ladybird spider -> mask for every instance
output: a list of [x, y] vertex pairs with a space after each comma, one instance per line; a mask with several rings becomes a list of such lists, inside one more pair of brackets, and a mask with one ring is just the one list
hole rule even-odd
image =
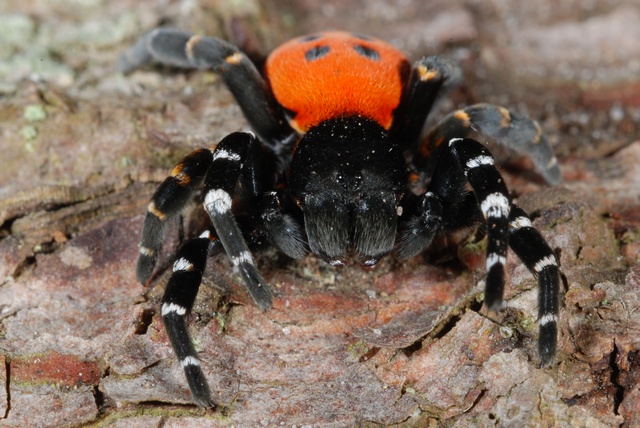
[[[455, 68], [440, 57], [425, 57], [413, 65], [396, 49], [380, 40], [344, 32], [328, 32], [297, 38], [279, 47], [267, 58], [263, 77], [238, 47], [216, 38], [193, 35], [174, 29], [161, 28], [148, 33], [119, 58], [119, 70], [127, 72], [153, 61], [184, 67], [213, 70], [220, 75], [259, 137], [247, 132], [231, 133], [212, 148], [198, 149], [181, 160], [151, 198], [143, 227], [137, 270], [138, 281], [148, 283], [153, 271], [167, 221], [178, 215], [192, 195], [203, 186], [203, 203], [213, 228], [181, 245], [162, 301], [161, 312], [167, 334], [184, 371], [194, 399], [200, 406], [214, 406], [209, 388], [187, 330], [185, 315], [192, 309], [208, 256], [225, 251], [239, 272], [250, 295], [261, 309], [269, 309], [272, 299], [270, 289], [256, 267], [252, 252], [270, 245], [296, 260], [312, 252], [333, 265], [344, 265], [350, 258], [368, 267], [390, 252], [404, 260], [427, 249], [436, 235], [480, 225], [486, 229], [487, 242], [485, 303], [491, 311], [503, 308], [504, 270], [508, 245], [538, 280], [539, 354], [543, 366], [550, 365], [556, 354], [559, 278], [557, 258], [524, 211], [510, 201], [508, 191], [488, 149], [468, 136], [477, 134], [529, 155], [546, 181], [553, 184], [560, 181], [559, 169], [551, 147], [536, 122], [497, 106], [481, 104], [458, 110], [444, 118], [421, 140], [422, 129], [431, 107]], [[412, 184], [419, 179], [427, 190], [415, 195]]]

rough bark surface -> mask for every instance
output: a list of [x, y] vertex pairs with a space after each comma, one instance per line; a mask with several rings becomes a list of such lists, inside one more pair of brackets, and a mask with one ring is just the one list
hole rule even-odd
[[[0, 2], [0, 399], [0, 426], [109, 426], [334, 427], [353, 426], [640, 426], [640, 140], [640, 8], [636, 1], [420, 1], [215, 1], [165, 2], [117, 0]], [[274, 308], [263, 313], [253, 304], [225, 258], [212, 260], [191, 318], [191, 330], [219, 408], [209, 411], [193, 406], [181, 367], [174, 359], [157, 311], [174, 251], [182, 239], [198, 232], [203, 220], [196, 201], [169, 230], [158, 275], [147, 288], [135, 282], [134, 269], [140, 230], [148, 198], [176, 161], [194, 148], [212, 145], [228, 133], [248, 126], [230, 95], [212, 73], [150, 68], [125, 76], [113, 72], [116, 58], [136, 37], [162, 23], [231, 40], [259, 61], [271, 48], [293, 36], [329, 28], [346, 29], [390, 40], [414, 59], [434, 53], [455, 57], [465, 70], [465, 83], [440, 104], [436, 117], [460, 105], [484, 102], [501, 104], [539, 120], [558, 152], [565, 183], [553, 189], [544, 185], [525, 159], [505, 159], [503, 170], [510, 189], [560, 256], [564, 276], [558, 361], [550, 369], [538, 369], [535, 281], [512, 253], [508, 262], [507, 309], [499, 314], [486, 312], [480, 303], [484, 264], [481, 246], [446, 247], [402, 263], [388, 258], [371, 270], [353, 266], [336, 270], [312, 256], [296, 263], [271, 252], [260, 257], [261, 270], [275, 291]]]

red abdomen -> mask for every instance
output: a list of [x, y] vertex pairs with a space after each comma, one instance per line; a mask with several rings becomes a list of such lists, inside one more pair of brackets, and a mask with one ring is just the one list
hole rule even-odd
[[401, 101], [404, 81], [404, 71], [409, 69], [408, 62], [404, 55], [392, 46], [382, 41], [364, 36], [359, 36], [344, 32], [328, 32], [306, 36], [287, 42], [271, 53], [266, 62], [266, 75], [275, 97], [280, 104], [294, 115], [290, 122], [293, 128], [302, 133], [325, 120], [346, 115], [360, 115], [374, 120], [387, 129], [392, 125], [394, 111]]

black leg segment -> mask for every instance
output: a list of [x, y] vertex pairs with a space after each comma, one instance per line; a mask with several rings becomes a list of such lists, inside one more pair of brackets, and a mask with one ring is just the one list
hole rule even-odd
[[502, 300], [504, 289], [504, 268], [508, 244], [510, 203], [506, 186], [500, 174], [494, 164], [494, 160], [489, 151], [479, 143], [470, 139], [452, 139], [449, 143], [449, 148], [463, 170], [464, 174], [472, 187], [483, 215], [487, 222], [487, 257], [486, 262], [487, 274], [485, 296], [485, 303], [490, 310], [500, 310], [504, 304]]
[[538, 318], [540, 332], [539, 337], [539, 352], [542, 366], [547, 366], [552, 363], [556, 353], [557, 343], [559, 304], [558, 298], [559, 294], [559, 268], [556, 256], [538, 230], [532, 227], [530, 219], [524, 210], [513, 204], [510, 215], [510, 246], [538, 281]]
[[430, 133], [421, 146], [418, 153], [418, 163], [430, 164], [429, 158], [433, 159], [439, 150], [442, 144], [447, 142], [452, 138], [461, 138], [469, 136], [475, 133], [480, 137], [488, 138], [514, 151], [530, 156], [538, 171], [549, 184], [558, 184], [561, 180], [560, 170], [557, 161], [550, 144], [537, 122], [499, 106], [487, 104], [478, 104], [454, 112], [446, 116]]
[[[553, 363], [557, 347], [557, 325], [559, 309], [558, 295], [559, 291], [559, 270], [557, 258], [540, 233], [533, 227], [525, 211], [510, 202], [505, 184], [494, 164], [494, 160], [490, 153], [482, 144], [470, 139], [454, 138], [443, 148], [426, 194], [419, 199], [423, 208], [413, 210], [421, 214], [412, 217], [406, 222], [397, 252], [402, 257], [413, 255], [428, 246], [437, 230], [445, 231], [465, 227], [465, 218], [468, 226], [479, 220], [471, 203], [479, 205], [481, 214], [487, 221], [487, 243], [485, 303], [490, 310], [500, 310], [503, 306], [504, 279], [507, 249], [509, 245], [538, 280], [539, 328], [539, 353], [543, 367]], [[464, 187], [467, 180], [474, 192], [465, 194]]]
[[167, 221], [179, 214], [201, 183], [212, 160], [212, 152], [208, 149], [198, 149], [184, 158], [175, 166], [170, 175], [158, 188], [152, 197], [148, 207], [141, 238], [136, 274], [139, 282], [146, 283], [152, 275], [157, 258], [158, 252], [161, 247]]
[[274, 152], [281, 155], [288, 150], [295, 139], [295, 133], [286, 120], [282, 109], [269, 90], [266, 83], [252, 62], [236, 46], [218, 38], [195, 35], [175, 29], [160, 28], [147, 33], [119, 58], [118, 69], [124, 72], [131, 71], [153, 61], [175, 66], [202, 69], [211, 69], [220, 75], [234, 96], [248, 121]]
[[417, 61], [413, 67], [403, 97], [403, 101], [394, 114], [394, 121], [390, 131], [393, 138], [406, 148], [416, 149], [413, 145], [418, 141], [427, 117], [443, 87], [451, 75], [455, 74], [455, 68], [451, 62], [436, 56], [430, 56]]
[[237, 185], [241, 181], [240, 186], [243, 190], [242, 198], [259, 201], [262, 197], [261, 192], [262, 176], [259, 172], [262, 160], [260, 144], [253, 134], [238, 132], [225, 137], [216, 147], [210, 169], [205, 180], [204, 193], [204, 207], [209, 216], [222, 244], [234, 267], [238, 269], [251, 296], [261, 309], [268, 309], [271, 305], [271, 293], [268, 285], [257, 269], [255, 262], [232, 211], [232, 203]]
[[309, 250], [302, 227], [296, 219], [283, 211], [277, 191], [266, 192], [262, 201], [263, 206], [262, 209], [261, 217], [265, 231], [271, 244], [288, 256], [295, 259], [300, 259], [304, 257], [308, 254]]
[[179, 251], [173, 266], [173, 271], [165, 291], [162, 301], [161, 312], [166, 331], [177, 358], [182, 366], [192, 394], [198, 404], [205, 407], [214, 407], [215, 405], [211, 399], [211, 393], [206, 379], [200, 367], [200, 360], [189, 335], [185, 318], [192, 308], [200, 286], [208, 255], [211, 252], [218, 252], [222, 249], [218, 240], [212, 239], [208, 230], [199, 237], [186, 242]]
[[443, 210], [441, 198], [428, 190], [425, 194], [415, 199], [409, 203], [403, 206], [403, 216], [406, 216], [407, 220], [400, 229], [395, 254], [398, 258], [403, 259], [410, 258], [424, 251], [431, 243], [433, 239], [441, 229], [443, 221]]

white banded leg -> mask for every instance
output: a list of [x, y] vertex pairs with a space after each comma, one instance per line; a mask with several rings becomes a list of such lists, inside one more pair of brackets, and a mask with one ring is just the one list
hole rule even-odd
[[538, 347], [542, 365], [547, 366], [552, 363], [555, 357], [557, 346], [557, 326], [559, 310], [559, 268], [557, 258], [539, 231], [532, 227], [531, 221], [524, 210], [513, 203], [510, 215], [510, 246], [537, 279], [538, 283], [538, 292], [539, 342]]
[[470, 139], [452, 139], [449, 143], [449, 148], [458, 161], [477, 198], [481, 211], [487, 222], [487, 236], [488, 240], [486, 264], [487, 272], [485, 295], [485, 303], [490, 310], [498, 310], [503, 307], [504, 279], [504, 269], [508, 247], [510, 203], [505, 183], [495, 166], [493, 158], [488, 150], [478, 142]]
[[147, 210], [139, 246], [139, 254], [136, 273], [139, 282], [146, 283], [152, 275], [159, 251], [161, 247], [165, 228], [168, 220], [178, 215], [202, 181], [208, 167], [212, 160], [212, 152], [208, 149], [200, 149], [191, 153], [181, 160], [173, 169], [171, 173], [157, 189], [152, 197]]
[[[257, 167], [259, 148], [259, 143], [252, 133], [233, 133], [223, 139], [216, 148], [210, 170], [205, 181], [204, 195], [204, 207], [228, 256], [241, 275], [248, 291], [261, 310], [271, 307], [271, 293], [268, 285], [257, 269], [255, 262], [232, 211], [233, 193], [239, 180], [245, 180], [243, 187], [248, 194], [251, 190], [258, 194], [260, 186], [254, 174], [242, 174], [245, 168], [249, 169]], [[250, 195], [259, 199], [261, 195]]]
[[205, 407], [215, 407], [207, 381], [200, 367], [200, 360], [189, 335], [186, 322], [186, 317], [192, 309], [202, 278], [209, 252], [220, 252], [222, 249], [219, 241], [210, 238], [208, 230], [197, 238], [187, 241], [178, 252], [176, 260], [173, 265], [173, 272], [170, 278], [162, 300], [161, 313], [166, 332], [176, 355], [183, 368], [192, 394], [198, 405]]

